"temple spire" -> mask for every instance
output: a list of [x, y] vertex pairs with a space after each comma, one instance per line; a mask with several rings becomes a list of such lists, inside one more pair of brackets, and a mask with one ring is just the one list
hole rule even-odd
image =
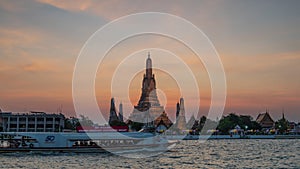
[[181, 130], [179, 131], [185, 130], [187, 126], [186, 125], [185, 111], [184, 104], [184, 99], [182, 98], [180, 98], [179, 107], [179, 115], [176, 122], [177, 128]]
[[178, 119], [180, 110], [180, 106], [179, 102], [177, 102], [176, 107], [176, 121]]
[[[184, 110], [185, 112], [184, 105], [184, 99], [182, 98], [180, 98], [180, 111], [181, 113], [185, 113]], [[180, 114], [184, 116], [186, 115], [184, 114]]]
[[109, 122], [110, 126], [114, 121], [119, 121], [119, 119], [116, 112], [115, 103], [114, 98], [111, 98], [110, 111]]
[[123, 115], [123, 106], [122, 101], [119, 105], [119, 120], [120, 122], [124, 122]]
[[148, 52], [148, 57], [146, 61], [146, 77], [149, 79], [151, 79], [152, 75], [152, 61], [150, 57], [150, 52]]
[[284, 109], [283, 107], [282, 110], [282, 119], [285, 120]]

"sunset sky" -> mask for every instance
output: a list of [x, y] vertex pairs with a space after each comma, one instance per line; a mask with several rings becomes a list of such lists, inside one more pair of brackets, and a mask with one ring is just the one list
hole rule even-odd
[[[83, 1], [30, 0], [21, 1], [1, 0], [0, 6], [0, 108], [5, 111], [23, 112], [33, 110], [51, 112], [56, 112], [58, 107], [63, 106], [63, 112], [68, 116], [75, 116], [72, 98], [72, 76], [77, 57], [84, 44], [93, 33], [106, 24], [122, 16], [139, 12], [160, 12], [173, 14], [189, 20], [204, 32], [212, 42], [219, 54], [225, 70], [227, 82], [227, 99], [224, 113], [235, 112], [239, 114], [249, 114], [255, 118], [259, 113], [269, 109], [274, 120], [280, 118], [283, 109], [288, 120], [295, 121], [300, 121], [300, 9], [300, 1], [296, 0], [283, 1], [279, 0], [268, 1], [252, 0], [182, 1], [127, 1], [123, 0], [99, 1], [87, 0]], [[195, 59], [194, 54], [181, 44], [171, 39], [152, 35], [140, 37], [134, 37], [120, 44], [111, 50], [100, 65], [96, 79], [95, 90], [99, 106], [104, 115], [108, 113], [110, 99], [113, 95], [118, 103], [125, 99], [115, 93], [110, 93], [110, 81], [117, 65], [127, 56], [138, 50], [134, 64], [145, 66], [148, 50], [143, 49], [159, 47], [174, 53], [187, 63], [197, 78], [201, 98], [200, 115], [206, 115], [209, 106], [211, 89], [207, 73], [200, 60]], [[167, 100], [166, 111], [173, 118], [175, 111], [175, 105], [181, 96], [176, 81], [162, 71], [154, 70], [157, 82], [157, 87], [165, 93]], [[154, 66], [168, 62], [176, 74], [181, 72], [176, 67], [176, 60], [169, 60], [170, 54], [152, 49], [151, 54]], [[136, 105], [140, 95], [143, 72], [138, 72], [130, 84], [130, 99]], [[193, 106], [194, 103], [186, 101], [186, 107]], [[189, 118], [192, 112], [187, 112]]]

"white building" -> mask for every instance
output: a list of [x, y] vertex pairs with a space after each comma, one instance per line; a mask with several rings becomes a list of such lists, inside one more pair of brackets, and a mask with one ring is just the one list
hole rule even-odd
[[35, 112], [23, 113], [1, 112], [0, 110], [0, 121], [2, 121], [2, 127], [4, 132], [60, 132], [64, 128], [64, 124], [65, 116], [62, 114], [48, 114], [44, 112]]

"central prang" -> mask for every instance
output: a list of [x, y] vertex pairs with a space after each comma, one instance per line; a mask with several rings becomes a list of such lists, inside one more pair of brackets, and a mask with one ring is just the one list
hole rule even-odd
[[164, 107], [160, 105], [160, 103], [157, 96], [156, 89], [156, 85], [155, 76], [152, 72], [152, 61], [150, 57], [150, 53], [148, 53], [148, 57], [146, 61], [146, 74], [143, 75], [142, 90], [141, 95], [137, 105], [135, 107], [134, 105], [134, 110], [128, 119], [134, 122], [144, 123], [146, 125], [151, 125], [156, 127], [161, 124], [163, 123], [166, 127], [170, 127], [172, 124], [171, 120], [170, 120], [165, 112]]

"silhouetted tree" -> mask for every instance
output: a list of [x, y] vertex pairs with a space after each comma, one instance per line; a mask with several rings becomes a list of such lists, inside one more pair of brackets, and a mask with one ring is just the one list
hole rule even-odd
[[83, 115], [80, 115], [80, 119], [79, 120], [80, 126], [88, 126], [89, 127], [94, 126], [94, 124], [92, 120], [91, 120], [87, 117]]
[[70, 120], [70, 118], [65, 118], [64, 124], [65, 122], [64, 127], [66, 129], [74, 130], [75, 129]]
[[225, 117], [224, 117], [221, 119], [217, 128], [220, 132], [224, 134], [228, 134], [228, 131], [234, 127], [235, 125], [235, 123], [231, 120], [229, 116]]
[[134, 122], [130, 120], [128, 123], [128, 125], [132, 126], [131, 127], [131, 130], [138, 131], [142, 129], [142, 128], [145, 124], [144, 123]]
[[198, 126], [197, 128], [198, 132], [202, 132], [201, 131], [207, 119], [205, 116], [202, 116], [199, 121]]
[[275, 129], [278, 129], [280, 134], [284, 134], [287, 130], [289, 126], [289, 123], [284, 117], [275, 122]]
[[110, 124], [110, 126], [126, 126], [128, 125], [124, 122], [118, 121], [120, 120], [114, 120], [116, 121], [112, 121]]
[[253, 129], [254, 130], [261, 129], [261, 126], [255, 121], [253, 121], [252, 117], [247, 115], [241, 115], [239, 116], [233, 113], [232, 113], [227, 116], [223, 116], [223, 117], [220, 121], [218, 126], [218, 130], [223, 134], [228, 134], [229, 130], [233, 129], [236, 125], [239, 125], [241, 128], [249, 130]]

